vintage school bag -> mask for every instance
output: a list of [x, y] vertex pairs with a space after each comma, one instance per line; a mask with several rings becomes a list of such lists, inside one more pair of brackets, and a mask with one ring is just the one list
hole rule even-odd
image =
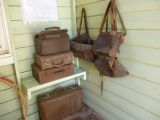
[[[98, 59], [95, 60], [95, 65], [96, 67], [100, 72], [103, 75], [111, 77], [122, 77], [128, 75], [128, 71], [121, 65], [117, 59], [116, 55], [119, 50], [120, 45], [122, 44], [124, 40], [124, 36], [126, 35], [126, 30], [119, 12], [115, 3], [115, 0], [111, 0], [108, 5], [100, 28], [99, 35], [93, 47], [95, 54], [97, 54], [98, 58]], [[117, 29], [117, 13], [121, 21], [124, 32], [118, 32]], [[111, 13], [111, 30], [109, 33], [108, 30], [109, 12]], [[102, 32], [104, 26], [106, 20], [106, 32]]]
[[[82, 9], [80, 23], [78, 34], [78, 36], [74, 37], [76, 38], [71, 39], [70, 43], [71, 45], [71, 50], [73, 51], [74, 55], [75, 56], [82, 59], [92, 62], [94, 62], [95, 59], [92, 48], [93, 46], [93, 40], [91, 40], [88, 28], [88, 24], [87, 20], [86, 11], [84, 7]], [[81, 34], [82, 25], [83, 17], [84, 19], [85, 29], [85, 33]]]

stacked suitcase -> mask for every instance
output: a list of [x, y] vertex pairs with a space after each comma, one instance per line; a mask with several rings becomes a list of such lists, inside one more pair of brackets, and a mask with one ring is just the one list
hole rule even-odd
[[87, 106], [83, 104], [83, 91], [81, 87], [76, 85], [77, 86], [73, 85], [75, 86], [71, 86], [63, 88], [58, 88], [52, 92], [38, 97], [38, 104], [39, 110], [40, 120], [104, 120], [99, 114], [95, 113], [92, 109]]
[[74, 65], [72, 64], [73, 54], [70, 49], [69, 37], [66, 29], [61, 30], [59, 27], [50, 27], [52, 28], [47, 28], [43, 31], [40, 32], [36, 34], [35, 40], [36, 52], [35, 57], [34, 55], [35, 62], [32, 66], [32, 69], [33, 75], [40, 84], [46, 83], [51, 81], [65, 77], [73, 74], [74, 72]]

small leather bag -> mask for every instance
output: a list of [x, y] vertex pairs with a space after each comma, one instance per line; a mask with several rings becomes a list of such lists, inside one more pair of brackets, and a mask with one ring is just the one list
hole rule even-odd
[[[106, 56], [106, 55], [111, 57], [115, 57], [121, 44], [122, 44], [124, 40], [124, 35], [125, 37], [126, 33], [125, 27], [119, 12], [115, 4], [115, 0], [111, 0], [109, 3], [109, 4], [104, 15], [104, 17], [100, 27], [99, 36], [98, 36], [96, 41], [93, 47], [94, 50], [96, 54], [102, 55]], [[117, 32], [117, 14], [119, 15], [120, 21], [122, 25], [124, 32]], [[111, 12], [111, 31], [108, 31], [109, 12]], [[105, 22], [106, 22], [106, 32], [103, 32], [103, 30]]]
[[[78, 35], [78, 36], [74, 38], [70, 41], [71, 47], [72, 52], [73, 50], [74, 56], [75, 56], [82, 59], [92, 62], [94, 62], [95, 59], [94, 56], [92, 48], [93, 46], [93, 40], [91, 40], [88, 28], [87, 18], [86, 16], [86, 12], [85, 8], [82, 8], [82, 10], [80, 24]], [[85, 28], [85, 33], [81, 34], [81, 30], [83, 18], [84, 18]]]
[[[124, 39], [124, 34], [125, 36], [126, 32], [122, 19], [118, 10], [115, 3], [115, 0], [111, 0], [107, 8], [101, 25], [99, 35], [93, 47], [95, 52], [100, 58], [95, 61], [95, 65], [100, 71], [102, 75], [104, 75], [112, 77], [119, 77], [123, 76], [128, 75], [128, 73], [124, 67], [117, 68], [119, 67], [117, 66], [122, 66], [117, 60], [116, 55], [118, 51], [120, 46], [122, 43]], [[117, 12], [118, 14], [124, 30], [124, 32], [117, 32]], [[112, 25], [111, 30], [110, 32], [107, 32], [108, 31], [108, 20], [109, 10], [111, 13], [111, 18], [112, 20], [111, 27]], [[102, 32], [105, 22], [106, 20], [106, 32], [103, 32]], [[119, 69], [119, 73], [118, 74], [114, 74], [114, 73], [116, 69]], [[100, 66], [102, 65], [106, 66], [104, 67]], [[110, 72], [108, 71], [109, 69], [110, 71]], [[101, 64], [99, 63], [102, 62]], [[127, 72], [124, 72], [125, 71]]]
[[[126, 30], [119, 12], [115, 3], [115, 0], [111, 0], [108, 5], [100, 28], [99, 35], [93, 47], [95, 54], [97, 54], [98, 58], [98, 59], [95, 60], [95, 67], [99, 70], [101, 75], [102, 75], [101, 88], [101, 95], [103, 91], [103, 75], [111, 77], [123, 77], [129, 74], [127, 70], [121, 65], [117, 59], [116, 55], [119, 50], [120, 45], [122, 44], [124, 40], [124, 36], [126, 35]], [[123, 28], [124, 32], [117, 32], [117, 13], [118, 15]], [[109, 33], [108, 31], [109, 11], [111, 14], [111, 30]], [[102, 32], [105, 23], [106, 21], [106, 32]]]

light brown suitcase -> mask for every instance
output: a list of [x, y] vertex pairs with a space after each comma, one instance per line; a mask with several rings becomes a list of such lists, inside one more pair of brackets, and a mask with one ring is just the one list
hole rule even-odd
[[58, 54], [51, 55], [45, 56], [40, 56], [36, 54], [35, 55], [35, 62], [38, 67], [42, 70], [44, 70], [52, 68], [56, 68], [61, 67], [65, 65], [71, 64], [73, 60], [73, 54], [70, 50], [69, 52], [66, 52]]
[[47, 28], [47, 29], [36, 34], [35, 41], [36, 53], [40, 55], [48, 55], [58, 53], [69, 51], [70, 51], [70, 45], [69, 41], [70, 39], [66, 29], [61, 30], [59, 27], [50, 27], [52, 28]]
[[46, 70], [43, 71], [38, 68], [35, 64], [32, 64], [32, 69], [33, 75], [40, 84], [41, 84], [53, 81], [54, 80], [69, 76], [70, 74], [71, 76], [74, 72], [74, 65], [72, 64], [67, 65], [57, 68], [50, 69]]
[[73, 114], [80, 111], [82, 109], [83, 105], [83, 95], [82, 88], [78, 86], [73, 87], [69, 88], [68, 88], [63, 91], [60, 92], [56, 91], [47, 95], [43, 96], [38, 98], [38, 102], [40, 115], [40, 119], [43, 120], [60, 120]]

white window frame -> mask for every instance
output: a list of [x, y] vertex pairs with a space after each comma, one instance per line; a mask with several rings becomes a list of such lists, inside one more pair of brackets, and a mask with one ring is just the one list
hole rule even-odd
[[9, 64], [13, 64], [13, 57], [12, 53], [11, 44], [9, 37], [9, 33], [7, 23], [5, 12], [5, 10], [3, 0], [0, 0], [0, 28], [1, 26], [0, 30], [1, 28], [0, 32], [1, 30], [0, 37], [0, 66], [8, 65]]

